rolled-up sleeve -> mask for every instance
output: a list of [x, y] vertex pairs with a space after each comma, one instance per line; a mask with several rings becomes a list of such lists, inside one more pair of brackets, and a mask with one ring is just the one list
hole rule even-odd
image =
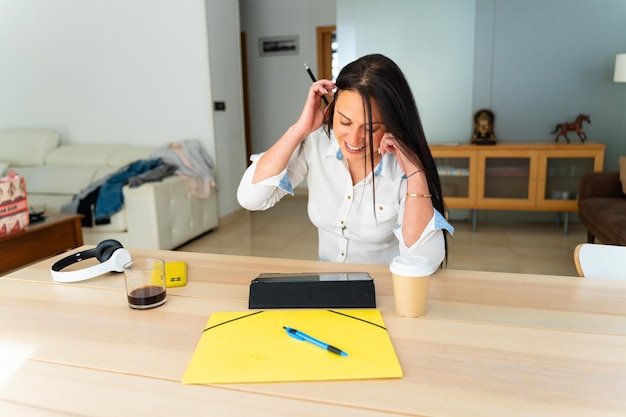
[[244, 208], [251, 211], [265, 210], [272, 207], [287, 194], [294, 195], [294, 187], [291, 178], [294, 178], [297, 184], [302, 181], [306, 173], [306, 167], [303, 163], [302, 157], [294, 153], [287, 167], [277, 175], [271, 177], [257, 183], [253, 183], [254, 175], [257, 167], [258, 161], [264, 153], [252, 155], [250, 159], [252, 163], [245, 171], [240, 182], [237, 192], [237, 198], [240, 205]]
[[437, 269], [441, 264], [445, 257], [445, 249], [444, 230], [447, 230], [450, 234], [454, 234], [454, 229], [437, 210], [434, 210], [434, 214], [424, 229], [419, 239], [410, 247], [406, 246], [404, 241], [401, 227], [397, 227], [394, 232], [399, 242], [400, 250], [400, 255], [417, 256], [422, 256], [428, 258], [431, 262], [433, 269]]

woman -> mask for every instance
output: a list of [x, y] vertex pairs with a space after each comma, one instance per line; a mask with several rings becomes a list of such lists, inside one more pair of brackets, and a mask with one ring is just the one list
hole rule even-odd
[[[397, 254], [426, 256], [435, 270], [446, 257], [447, 242], [444, 230], [453, 233], [453, 229], [441, 214], [445, 211], [438, 174], [423, 132], [416, 105], [409, 86], [401, 70], [393, 61], [383, 55], [375, 54], [362, 57], [343, 68], [335, 83], [321, 79], [312, 85], [300, 117], [271, 148], [262, 154], [251, 156], [252, 164], [243, 175], [238, 191], [238, 202], [247, 210], [264, 210], [271, 207], [307, 177], [309, 218], [319, 231], [319, 259], [324, 261], [362, 263], [389, 264]], [[334, 95], [334, 99], [324, 111], [320, 106], [323, 95]]]

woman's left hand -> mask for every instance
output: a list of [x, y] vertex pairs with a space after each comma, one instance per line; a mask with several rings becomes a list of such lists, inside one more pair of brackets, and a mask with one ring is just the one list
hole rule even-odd
[[387, 132], [386, 132], [381, 139], [379, 147], [379, 152], [382, 156], [388, 153], [394, 154], [400, 166], [406, 175], [409, 175], [417, 171], [422, 169], [421, 166], [417, 166], [407, 158], [398, 145], [397, 141], [394, 136]]

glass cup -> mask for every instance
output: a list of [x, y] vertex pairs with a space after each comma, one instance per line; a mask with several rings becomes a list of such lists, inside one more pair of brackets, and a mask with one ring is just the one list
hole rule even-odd
[[161, 259], [155, 258], [142, 258], [129, 262], [123, 266], [129, 308], [137, 309], [147, 309], [159, 306], [166, 302], [165, 262]]
[[396, 256], [390, 265], [390, 270], [392, 274], [395, 306], [397, 314], [407, 317], [418, 317], [422, 316], [426, 313], [430, 278], [434, 271], [428, 258], [417, 256]]

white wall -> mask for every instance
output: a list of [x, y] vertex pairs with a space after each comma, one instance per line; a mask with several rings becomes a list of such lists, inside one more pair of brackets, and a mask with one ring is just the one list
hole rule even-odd
[[[304, 68], [306, 62], [315, 73], [317, 67], [316, 26], [336, 25], [335, 8], [335, 0], [240, 0], [241, 16], [241, 28], [247, 34], [248, 68], [250, 92], [252, 152], [256, 153], [268, 149], [299, 116], [311, 81]], [[298, 55], [268, 56], [259, 56], [258, 39], [262, 37], [284, 36], [285, 35], [299, 35], [300, 49]]]
[[210, 83], [204, 2], [200, 0], [177, 2], [166, 0], [54, 0], [0, 0], [0, 124], [0, 128], [52, 128], [61, 132], [64, 142], [82, 143], [99, 142], [121, 142], [158, 145], [169, 141], [192, 137], [201, 138], [214, 153], [214, 141], [210, 116]]
[[405, 73], [415, 97], [422, 122], [429, 143], [465, 142], [471, 135], [475, 17], [475, 2], [471, 0], [385, 0], [337, 0], [337, 20], [340, 67], [345, 65], [361, 56], [372, 53], [381, 53], [393, 59]]

